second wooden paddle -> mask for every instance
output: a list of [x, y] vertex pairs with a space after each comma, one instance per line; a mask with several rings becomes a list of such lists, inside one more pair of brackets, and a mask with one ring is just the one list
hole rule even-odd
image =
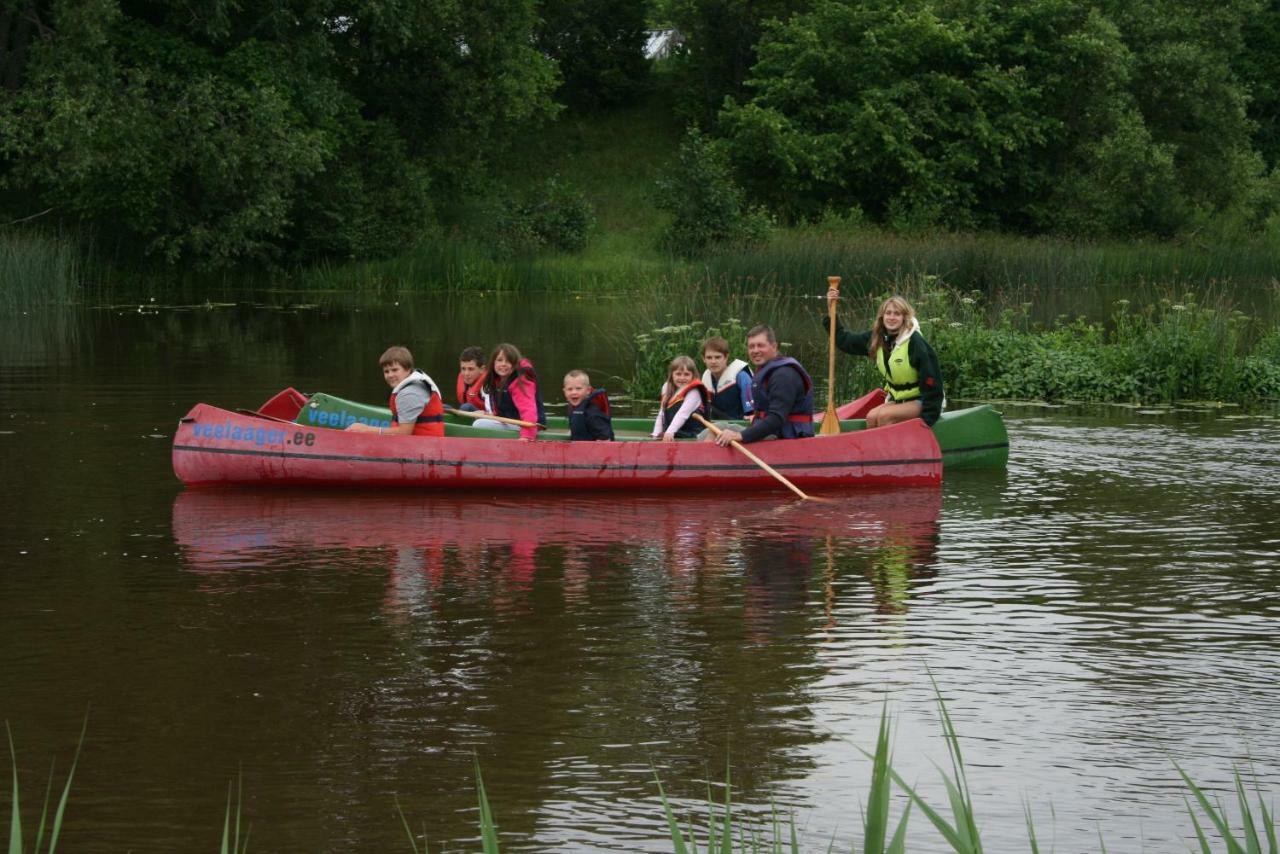
[[[773, 477], [799, 497], [806, 500], [821, 501], [827, 500], [807, 495], [788, 479], [762, 460], [738, 441], [732, 441], [732, 446]], [[695, 412], [690, 415], [717, 437], [722, 433], [721, 429]]]

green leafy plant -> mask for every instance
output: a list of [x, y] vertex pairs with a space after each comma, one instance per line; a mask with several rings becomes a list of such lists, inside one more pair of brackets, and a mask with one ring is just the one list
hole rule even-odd
[[[12, 780], [10, 829], [7, 854], [21, 854], [25, 853], [16, 752], [11, 729], [6, 721], [6, 729], [12, 765]], [[51, 822], [48, 826], [47, 853], [55, 854], [68, 802], [72, 782], [84, 741], [88, 720], [86, 716], [71, 765]], [[46, 825], [49, 820], [49, 809], [53, 783], [53, 769], [52, 764], [31, 852], [39, 853], [45, 840]]]
[[701, 358], [701, 343], [709, 337], [716, 336], [724, 337], [734, 348], [745, 339], [746, 328], [738, 318], [729, 318], [718, 324], [710, 326], [698, 320], [653, 328], [634, 337], [635, 353], [635, 369], [633, 375], [624, 382], [627, 394], [638, 399], [656, 399], [667, 374], [668, 364], [678, 355], [690, 355], [697, 363]]

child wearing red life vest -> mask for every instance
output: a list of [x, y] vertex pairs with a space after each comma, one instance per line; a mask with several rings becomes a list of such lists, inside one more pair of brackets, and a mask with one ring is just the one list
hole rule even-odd
[[612, 427], [608, 398], [604, 389], [592, 389], [588, 374], [581, 370], [571, 370], [564, 378], [564, 393], [568, 406], [568, 420], [571, 441], [587, 440], [611, 441], [615, 438]]
[[469, 346], [462, 351], [459, 357], [459, 371], [456, 383], [456, 398], [460, 411], [486, 411], [482, 390], [486, 374], [484, 368], [485, 359], [483, 350], [479, 347]]
[[705, 416], [705, 388], [697, 377], [695, 364], [692, 358], [682, 355], [673, 359], [669, 365], [668, 376], [662, 388], [660, 407], [651, 436], [667, 443], [679, 438], [695, 438], [703, 426], [691, 417], [694, 413]]
[[415, 369], [412, 353], [404, 346], [392, 346], [379, 358], [384, 378], [392, 390], [389, 403], [392, 415], [392, 425], [386, 428], [355, 422], [344, 429], [351, 431], [393, 435], [444, 436], [443, 403], [438, 387], [428, 375]]

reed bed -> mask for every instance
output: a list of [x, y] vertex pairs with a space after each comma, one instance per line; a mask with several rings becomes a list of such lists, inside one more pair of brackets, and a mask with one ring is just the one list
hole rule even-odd
[[7, 313], [44, 306], [65, 306], [78, 301], [81, 270], [80, 249], [71, 238], [38, 231], [6, 229], [0, 232], [0, 310]]
[[[841, 303], [842, 323], [851, 328], [868, 328], [883, 297], [894, 293], [906, 296], [915, 306], [923, 333], [938, 354], [948, 396], [965, 399], [1148, 404], [1188, 402], [1247, 404], [1280, 399], [1280, 289], [1259, 294], [1250, 313], [1240, 309], [1225, 287], [1195, 290], [1150, 286], [1133, 290], [1133, 298], [1110, 299], [1092, 312], [1046, 314], [1026, 287], [993, 293], [961, 289], [934, 274], [896, 274], [876, 289], [849, 289]], [[742, 330], [764, 319], [775, 325], [785, 350], [810, 366], [825, 364], [827, 341], [821, 323], [823, 301], [819, 293], [798, 294], [777, 283], [719, 283], [690, 289], [677, 301], [668, 294], [641, 295], [634, 299], [618, 345], [635, 353], [635, 369], [623, 383], [634, 398], [654, 397], [669, 360], [680, 353], [699, 357], [700, 343], [708, 334], [723, 333], [739, 349]], [[849, 400], [882, 383], [871, 360], [841, 355], [837, 362], [836, 397]], [[825, 396], [826, 376], [815, 375], [819, 400]]]

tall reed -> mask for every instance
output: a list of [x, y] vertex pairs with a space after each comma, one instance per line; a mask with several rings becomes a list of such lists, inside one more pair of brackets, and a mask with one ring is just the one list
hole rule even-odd
[[[88, 719], [86, 715], [70, 768], [50, 824], [49, 810], [53, 784], [54, 768], [52, 763], [32, 849], [33, 854], [40, 854], [42, 845], [45, 841], [46, 824], [48, 824], [47, 854], [55, 854], [66, 811], [72, 782], [84, 742]], [[8, 854], [25, 854], [25, 846], [17, 758], [11, 729], [6, 721], [6, 730], [12, 766], [10, 829], [7, 850]]]
[[64, 306], [77, 301], [80, 276], [80, 249], [69, 237], [28, 230], [18, 230], [11, 227], [0, 231], [0, 311], [10, 312], [40, 306]]

